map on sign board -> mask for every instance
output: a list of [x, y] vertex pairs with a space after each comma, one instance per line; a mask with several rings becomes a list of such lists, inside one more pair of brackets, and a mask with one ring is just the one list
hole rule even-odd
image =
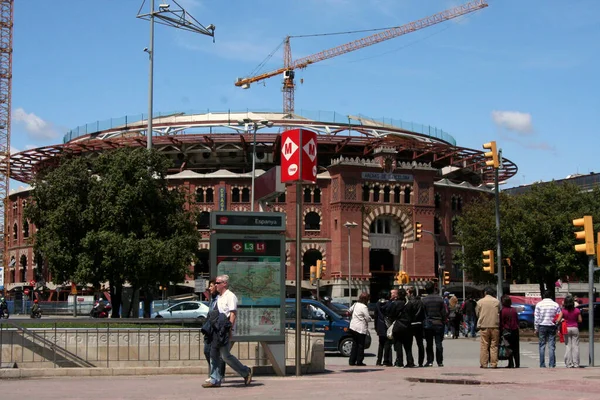
[[280, 309], [277, 307], [253, 307], [251, 308], [240, 308], [238, 311], [238, 316], [236, 330], [236, 336], [247, 335], [281, 335], [281, 330]]
[[281, 267], [279, 257], [270, 257], [268, 261], [223, 261], [218, 264], [219, 275], [225, 274], [229, 275], [229, 289], [238, 297], [238, 306], [280, 306], [281, 302]]

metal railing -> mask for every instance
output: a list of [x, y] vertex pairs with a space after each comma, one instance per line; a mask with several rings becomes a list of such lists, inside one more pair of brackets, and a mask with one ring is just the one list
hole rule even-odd
[[[80, 318], [76, 319], [7, 320], [0, 322], [0, 365], [13, 365], [28, 368], [49, 368], [74, 367], [85, 368], [100, 367], [113, 368], [151, 366], [205, 366], [204, 341], [197, 319], [137, 319], [101, 320]], [[258, 342], [235, 342], [231, 351], [241, 362], [250, 365], [270, 365]], [[301, 361], [304, 365], [309, 360], [315, 338], [309, 334], [303, 334]], [[293, 364], [295, 360], [293, 351], [286, 351], [286, 364]], [[294, 339], [295, 331], [286, 328], [286, 341]]]

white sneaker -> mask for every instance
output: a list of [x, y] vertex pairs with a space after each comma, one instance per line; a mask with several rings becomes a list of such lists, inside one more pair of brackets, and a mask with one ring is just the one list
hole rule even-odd
[[210, 377], [204, 381], [206, 382], [204, 383], [210, 383], [211, 382], [211, 378]]

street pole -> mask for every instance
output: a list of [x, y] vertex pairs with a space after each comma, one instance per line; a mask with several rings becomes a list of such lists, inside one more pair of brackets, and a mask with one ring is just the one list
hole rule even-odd
[[495, 176], [494, 182], [495, 188], [495, 211], [496, 225], [497, 247], [497, 259], [498, 273], [497, 294], [497, 298], [500, 299], [503, 294], [503, 284], [502, 263], [501, 246], [500, 223], [500, 211], [499, 188], [499, 168], [494, 168]]
[[589, 303], [588, 310], [588, 315], [589, 349], [589, 366], [595, 366], [594, 361], [594, 310], [595, 306], [594, 285], [594, 273], [596, 269], [594, 263], [594, 256], [590, 254], [588, 261], [588, 268], [589, 272], [588, 285], [589, 283], [588, 292]]
[[[296, 376], [301, 376], [301, 354], [302, 350], [301, 343], [301, 287], [302, 279], [301, 256], [302, 215], [302, 169], [302, 154], [300, 154], [299, 161], [299, 172], [300, 170], [299, 180], [296, 184], [296, 321], [295, 344], [295, 356]], [[300, 129], [299, 136], [300, 149], [302, 146], [302, 129]]]
[[256, 152], [256, 137], [258, 126], [258, 125], [255, 121], [253, 124], [253, 141], [252, 164], [251, 187], [251, 212], [255, 211], [254, 210], [255, 190], [255, 174]]
[[348, 233], [348, 303], [349, 307], [352, 303], [351, 302], [352, 295], [351, 294], [351, 227], [349, 226], [347, 227]]
[[153, 76], [154, 44], [154, 15], [155, 11], [154, 7], [155, 3], [155, 0], [150, 0], [150, 13], [149, 17], [150, 25], [150, 36], [148, 52], [149, 56], [149, 76], [148, 99], [148, 113], [147, 136], [147, 150], [152, 150], [153, 112]]
[[466, 298], [466, 292], [465, 277], [465, 273], [464, 254], [464, 245], [461, 246], [462, 250], [463, 257], [462, 268], [462, 294], [463, 302]]

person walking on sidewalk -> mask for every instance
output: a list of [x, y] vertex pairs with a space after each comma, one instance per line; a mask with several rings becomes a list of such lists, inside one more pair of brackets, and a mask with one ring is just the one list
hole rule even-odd
[[470, 335], [474, 338], [476, 337], [476, 321], [477, 321], [475, 308], [477, 303], [470, 294], [467, 299], [463, 304], [461, 308], [461, 312], [467, 325], [466, 338]]
[[[209, 302], [209, 312], [217, 309], [218, 294], [214, 280], [210, 280], [208, 286], [208, 292], [210, 297]], [[211, 351], [211, 335], [204, 335], [204, 354], [209, 366], [209, 376], [207, 380], [206, 378], [206, 383], [210, 382], [211, 359], [210, 355]], [[218, 357], [220, 360], [220, 372], [222, 377], [226, 376], [225, 375], [225, 364], [222, 360], [219, 353]]]
[[220, 359], [216, 357], [215, 353], [219, 354], [222, 360], [241, 376], [244, 378], [245, 385], [249, 385], [252, 380], [252, 370], [249, 366], [244, 366], [237, 358], [230, 353], [230, 340], [235, 331], [238, 300], [234, 293], [229, 290], [229, 275], [221, 275], [216, 278], [215, 284], [219, 295], [217, 302], [217, 307], [220, 321], [224, 315], [231, 326], [228, 334], [230, 339], [222, 342], [218, 340], [216, 346], [216, 351], [211, 353], [211, 378], [210, 382], [206, 382], [201, 386], [208, 388], [220, 387], [223, 377], [220, 370]]
[[499, 300], [494, 297], [494, 290], [488, 287], [484, 289], [485, 296], [477, 302], [476, 311], [478, 316], [477, 327], [480, 332], [480, 368], [488, 368], [488, 362], [491, 368], [497, 368], [498, 358], [499, 330], [499, 326], [500, 304]]
[[416, 296], [416, 291], [414, 287], [410, 285], [407, 289], [408, 300], [411, 306], [414, 317], [411, 323], [410, 331], [416, 343], [418, 351], [418, 366], [423, 367], [425, 356], [423, 324], [425, 317], [425, 311], [424, 306], [420, 298]]
[[555, 354], [557, 326], [555, 321], [559, 321], [562, 317], [562, 313], [558, 304], [552, 300], [550, 291], [544, 291], [544, 299], [536, 304], [534, 315], [534, 333], [539, 337], [539, 362], [540, 368], [546, 368], [545, 357], [545, 353], [546, 345], [548, 344], [549, 367], [554, 369], [556, 365]]
[[379, 341], [376, 364], [378, 366], [392, 366], [392, 356], [391, 352], [392, 348], [392, 344], [391, 340], [387, 338], [387, 325], [385, 319], [386, 319], [383, 310], [388, 301], [388, 297], [387, 292], [383, 291], [382, 292], [376, 306], [374, 314], [374, 320], [375, 328]]
[[351, 334], [354, 340], [349, 360], [349, 365], [354, 366], [365, 366], [364, 359], [364, 351], [365, 343], [368, 331], [368, 323], [372, 320], [369, 314], [367, 305], [369, 301], [369, 294], [365, 292], [361, 293], [357, 302], [350, 307], [349, 311], [352, 315], [349, 327]]
[[564, 300], [563, 304], [562, 315], [567, 327], [567, 332], [564, 336], [566, 348], [565, 353], [564, 360], [566, 368], [579, 368], [580, 364], [579, 349], [579, 333], [578, 324], [582, 322], [581, 314], [579, 309], [575, 307], [575, 302], [573, 296], [569, 295]]
[[444, 331], [447, 319], [447, 309], [442, 297], [435, 292], [435, 286], [432, 282], [428, 282], [425, 287], [425, 291], [427, 295], [422, 298], [422, 302], [425, 310], [425, 318], [423, 323], [424, 329], [424, 334], [426, 342], [426, 353], [427, 361], [424, 367], [432, 367], [434, 359], [433, 344], [435, 338], [435, 348], [436, 346], [435, 357], [436, 361], [439, 367], [443, 367], [443, 347]]

